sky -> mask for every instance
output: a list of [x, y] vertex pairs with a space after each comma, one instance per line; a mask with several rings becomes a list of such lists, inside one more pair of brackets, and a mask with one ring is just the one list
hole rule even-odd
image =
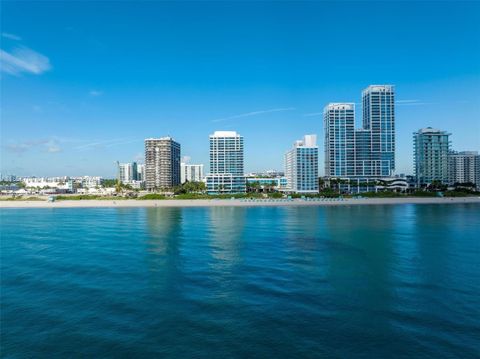
[[0, 142], [0, 173], [21, 176], [95, 175], [113, 178], [116, 172], [115, 162], [143, 161], [144, 138], [171, 136], [181, 144], [182, 154], [192, 162], [208, 164], [208, 136], [216, 130], [235, 130], [245, 137], [245, 171], [282, 170], [284, 153], [305, 134], [318, 134], [320, 150], [319, 172], [323, 175], [323, 107], [330, 102], [355, 102], [357, 127], [361, 126], [361, 91], [371, 84], [393, 84], [396, 88], [396, 173], [412, 174], [413, 161], [413, 131], [428, 126], [450, 131], [453, 150], [480, 150], [480, 2], [415, 2], [411, 1], [393, 2], [221, 2], [33, 1], [1, 1]]

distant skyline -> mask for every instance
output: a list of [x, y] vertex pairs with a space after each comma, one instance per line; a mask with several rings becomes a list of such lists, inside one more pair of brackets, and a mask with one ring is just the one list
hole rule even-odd
[[171, 136], [182, 145], [182, 156], [188, 156], [192, 163], [203, 163], [208, 174], [209, 135], [218, 130], [235, 130], [245, 138], [245, 172], [273, 169], [283, 170], [283, 156], [297, 138], [317, 133], [319, 149], [319, 174], [324, 175], [323, 107], [331, 102], [352, 102], [356, 104], [356, 128], [361, 127], [361, 91], [371, 84], [391, 84], [396, 86], [396, 173], [413, 174], [413, 132], [427, 126], [451, 132], [452, 149], [480, 151], [480, 2], [412, 2], [156, 2], [41, 2], [5, 1], [1, 4], [0, 73], [1, 126], [0, 173], [24, 176], [93, 175], [115, 177], [116, 162], [144, 161], [144, 138]]

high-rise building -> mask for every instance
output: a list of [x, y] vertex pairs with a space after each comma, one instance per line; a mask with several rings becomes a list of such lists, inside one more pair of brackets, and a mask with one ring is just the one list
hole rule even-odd
[[285, 175], [287, 182], [285, 191], [299, 193], [318, 193], [319, 188], [318, 177], [318, 147], [316, 143], [316, 135], [305, 135], [303, 140], [299, 140], [294, 143], [293, 148], [288, 151], [285, 155]]
[[156, 138], [145, 139], [145, 185], [147, 190], [166, 189], [171, 188], [180, 184], [180, 156], [181, 148], [179, 143], [175, 141], [170, 137]]
[[392, 177], [395, 169], [395, 140], [394, 85], [372, 85], [362, 91], [363, 115], [363, 127], [355, 130], [355, 107], [353, 103], [332, 103], [327, 105], [324, 110], [325, 150], [325, 176], [332, 177], [366, 179]]
[[181, 182], [182, 184], [188, 181], [189, 182], [199, 182], [203, 180], [204, 175], [203, 164], [193, 164], [181, 163]]
[[372, 175], [386, 177], [392, 176], [395, 169], [395, 110], [394, 112], [395, 95], [394, 86], [390, 85], [371, 85], [362, 92], [363, 114], [363, 130], [370, 130], [371, 166]]
[[246, 192], [246, 182], [244, 174], [244, 147], [243, 136], [233, 131], [215, 131], [210, 137], [210, 173], [206, 178], [207, 188], [207, 192], [212, 194], [219, 193], [242, 193]]
[[414, 133], [414, 163], [417, 188], [430, 184], [434, 181], [439, 181], [444, 184], [449, 184], [449, 161], [450, 143], [449, 139], [450, 133], [429, 127], [421, 129]]
[[121, 183], [126, 184], [130, 183], [137, 180], [137, 164], [136, 162], [126, 163], [119, 163], [117, 160], [118, 171], [117, 178]]
[[350, 177], [355, 175], [355, 136], [355, 111], [353, 103], [330, 103], [324, 109], [325, 149], [325, 175], [328, 177]]
[[480, 190], [480, 156], [477, 151], [465, 151], [459, 152], [451, 151], [449, 155], [449, 168], [450, 184], [456, 184], [454, 183], [463, 184], [470, 183], [474, 184], [477, 190]]

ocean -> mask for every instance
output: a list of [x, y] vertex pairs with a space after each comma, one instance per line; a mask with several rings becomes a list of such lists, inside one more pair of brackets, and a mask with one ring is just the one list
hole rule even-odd
[[223, 358], [478, 358], [480, 354], [480, 204], [419, 205], [400, 205], [312, 207], [100, 208], [34, 209], [0, 209], [1, 231], [1, 358], [98, 358], [102, 357]]

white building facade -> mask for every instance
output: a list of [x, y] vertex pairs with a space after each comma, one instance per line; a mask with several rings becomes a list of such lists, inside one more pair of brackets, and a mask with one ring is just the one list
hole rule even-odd
[[202, 164], [193, 164], [181, 163], [181, 182], [182, 184], [188, 181], [189, 182], [200, 182], [203, 180], [204, 176], [204, 165]]
[[206, 178], [207, 192], [210, 194], [233, 193], [246, 193], [246, 180], [244, 174], [244, 147], [243, 136], [234, 131], [216, 131], [209, 137], [210, 143], [210, 173]]
[[133, 181], [137, 181], [137, 164], [136, 162], [126, 163], [118, 163], [117, 161], [118, 169], [118, 179], [121, 183], [125, 184], [129, 184]]
[[319, 189], [318, 176], [318, 147], [316, 143], [317, 135], [305, 135], [303, 140], [299, 140], [295, 142], [293, 148], [285, 154], [285, 162], [286, 192], [301, 193], [318, 193]]
[[456, 152], [452, 151], [449, 155], [449, 166], [450, 184], [463, 184], [470, 183], [474, 184], [477, 190], [480, 190], [480, 156], [477, 151], [468, 151]]

